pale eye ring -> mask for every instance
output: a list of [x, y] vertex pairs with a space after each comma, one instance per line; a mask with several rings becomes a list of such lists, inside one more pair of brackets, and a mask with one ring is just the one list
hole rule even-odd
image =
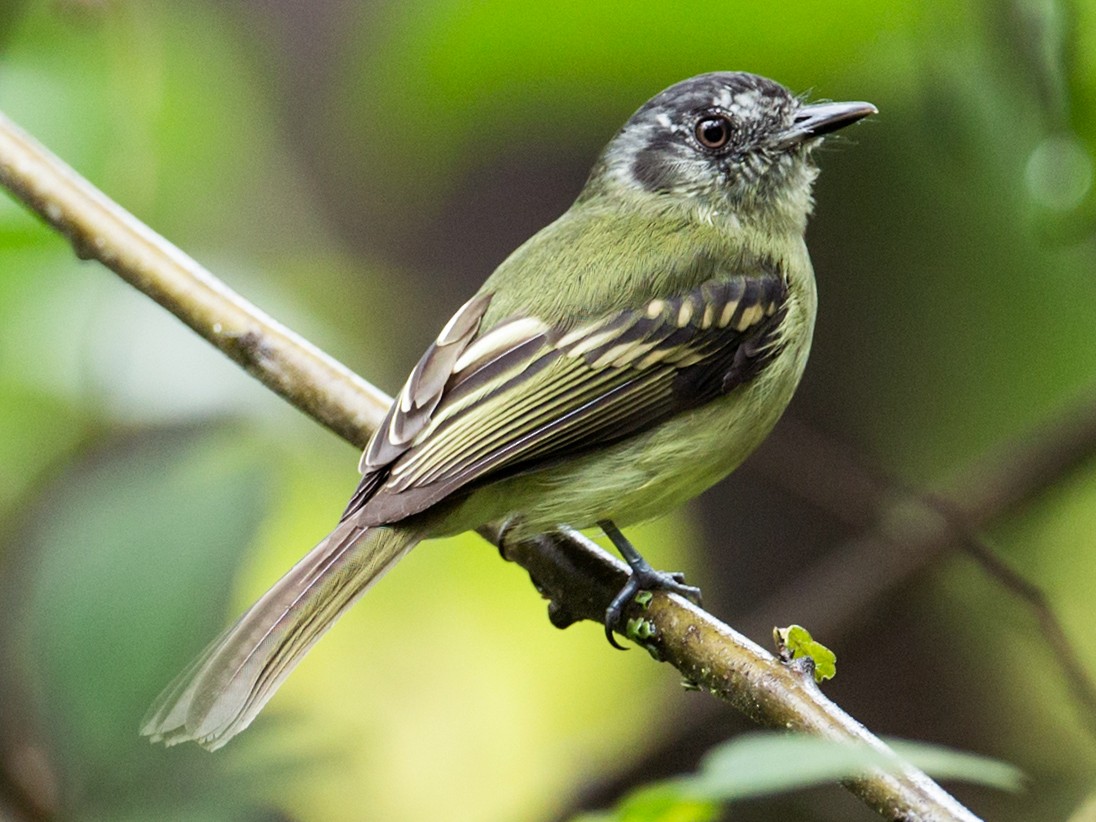
[[732, 133], [732, 126], [728, 118], [721, 114], [711, 114], [704, 116], [697, 121], [694, 130], [694, 136], [701, 146], [710, 150], [718, 150], [724, 148], [730, 140]]

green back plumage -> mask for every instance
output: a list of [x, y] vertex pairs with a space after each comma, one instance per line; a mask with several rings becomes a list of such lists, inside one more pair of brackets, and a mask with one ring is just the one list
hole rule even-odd
[[695, 208], [691, 203], [663, 202], [655, 195], [639, 195], [628, 205], [606, 198], [582, 201], [516, 250], [485, 282], [479, 293], [494, 295], [481, 330], [486, 331], [500, 321], [516, 316], [537, 316], [549, 325], [567, 328], [594, 317], [648, 303], [651, 299], [685, 293], [710, 278], [749, 275], [779, 267], [797, 269], [792, 276], [798, 276], [803, 257], [802, 234], [779, 236], [735, 219]]

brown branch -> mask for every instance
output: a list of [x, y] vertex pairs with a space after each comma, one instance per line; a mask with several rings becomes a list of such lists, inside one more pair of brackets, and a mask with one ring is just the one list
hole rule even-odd
[[[791, 451], [804, 470], [791, 474], [781, 471], [777, 480], [787, 489], [828, 511], [838, 520], [867, 531], [802, 576], [810, 580], [810, 591], [795, 582], [765, 603], [746, 623], [765, 626], [802, 604], [812, 591], [825, 591], [825, 599], [812, 609], [811, 629], [821, 635], [834, 635], [853, 618], [850, 603], [859, 610], [915, 571], [927, 565], [948, 549], [962, 549], [986, 574], [1033, 611], [1056, 662], [1079, 704], [1082, 720], [1096, 736], [1096, 685], [1074, 650], [1044, 591], [1010, 567], [977, 531], [1023, 506], [1096, 455], [1096, 402], [1087, 396], [1048, 424], [975, 460], [961, 475], [948, 495], [922, 493], [880, 468], [866, 464], [802, 424], [788, 423], [781, 428], [779, 454], [769, 454], [760, 467], [773, 474], [784, 452]], [[855, 591], [846, 591], [848, 580], [855, 580]]]
[[[961, 474], [950, 496], [924, 494], [803, 422], [787, 417], [744, 469], [762, 477], [861, 533], [859, 537], [837, 548], [831, 556], [800, 574], [809, 584], [790, 580], [741, 623], [759, 632], [788, 620], [790, 613], [810, 613], [809, 627], [817, 636], [834, 637], [858, 623], [860, 613], [912, 573], [925, 567], [947, 550], [965, 550], [987, 575], [1034, 611], [1039, 627], [1079, 706], [1081, 722], [1096, 736], [1096, 687], [1055, 614], [1046, 593], [1008, 566], [977, 531], [970, 518], [974, 517], [985, 526], [1022, 508], [1096, 456], [1096, 400], [1089, 394], [1033, 431], [976, 458]], [[636, 767], [614, 777], [608, 784], [609, 792], [707, 735], [719, 717], [719, 705], [710, 702], [698, 705]], [[899, 511], [906, 517], [926, 518], [929, 523], [916, 527], [893, 527]]]
[[[1080, 717], [1091, 735], [1096, 736], [1096, 686], [1078, 654], [1071, 643], [1045, 592], [1006, 563], [982, 537], [969, 530], [960, 530], [959, 541], [963, 549], [980, 567], [989, 576], [995, 580], [1007, 591], [1025, 603], [1033, 611], [1054, 659], [1080, 707]], [[941, 504], [941, 510], [946, 512], [947, 502]]]
[[[0, 182], [69, 239], [80, 256], [98, 260], [172, 312], [278, 394], [360, 448], [388, 405], [388, 397], [236, 295], [200, 266], [121, 209], [0, 114]], [[885, 751], [887, 746], [830, 701], [810, 681], [710, 615], [676, 597], [658, 593], [644, 609], [633, 602], [626, 616], [645, 619], [654, 632], [646, 643], [655, 655], [677, 667], [686, 677], [763, 724], [802, 731], [831, 739], [855, 741]], [[553, 602], [550, 611], [553, 623], [561, 627], [581, 618], [601, 622], [605, 609], [625, 578], [625, 567], [576, 533], [568, 533], [507, 547], [507, 556], [527, 569], [539, 590]], [[849, 789], [886, 818], [908, 820], [976, 820], [975, 816], [921, 772], [909, 766], [893, 774], [875, 772], [848, 783]], [[482, 529], [489, 538], [496, 535], [494, 529]]]
[[280, 396], [355, 445], [362, 447], [387, 410], [389, 397], [356, 374], [228, 289], [202, 266], [129, 214], [6, 118], [0, 115], [0, 181], [31, 209], [69, 239], [80, 258], [98, 260], [143, 293], [155, 300]]

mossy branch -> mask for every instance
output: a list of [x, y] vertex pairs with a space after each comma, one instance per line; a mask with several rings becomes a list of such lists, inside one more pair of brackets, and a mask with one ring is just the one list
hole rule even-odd
[[[71, 242], [79, 257], [98, 260], [140, 291], [153, 298], [276, 393], [360, 449], [386, 412], [389, 397], [226, 287], [199, 264], [130, 215], [0, 113], [0, 183]], [[885, 744], [829, 700], [799, 668], [785, 664], [704, 611], [673, 595], [656, 594], [644, 608], [633, 603], [627, 616], [645, 619], [654, 632], [644, 643], [655, 657], [673, 665], [689, 680], [766, 726], [796, 730], [835, 740], [849, 740], [887, 751]], [[607, 606], [624, 581], [627, 567], [579, 534], [570, 532], [506, 547], [506, 556], [526, 569], [541, 593], [552, 602], [548, 613], [559, 628], [585, 618], [601, 622]], [[907, 820], [973, 820], [977, 818], [923, 773], [910, 767], [892, 775], [877, 771], [846, 783], [850, 790], [886, 818]], [[480, 533], [497, 543], [497, 530], [485, 527]]]

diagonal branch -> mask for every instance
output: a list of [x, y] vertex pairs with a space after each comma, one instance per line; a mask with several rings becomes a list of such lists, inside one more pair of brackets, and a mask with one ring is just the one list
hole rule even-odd
[[[834, 635], [856, 620], [850, 601], [863, 608], [950, 548], [969, 554], [986, 575], [1030, 609], [1079, 707], [1081, 721], [1096, 735], [1096, 685], [1068, 638], [1046, 592], [1014, 570], [991, 547], [979, 531], [1022, 506], [1088, 462], [1096, 451], [1096, 402], [1088, 391], [1076, 404], [1040, 428], [978, 458], [962, 471], [947, 495], [919, 492], [882, 468], [861, 462], [801, 423], [788, 422], [782, 426], [777, 452], [753, 463], [792, 493], [810, 501], [861, 533], [800, 577], [811, 581], [792, 580], [744, 622], [762, 627], [811, 601], [811, 626], [822, 635]], [[777, 468], [783, 455], [794, 452], [797, 464], [806, 470], [791, 474]], [[816, 589], [827, 592], [823, 601], [811, 595]], [[855, 591], [845, 591], [851, 579], [856, 579]]]
[[0, 182], [49, 224], [68, 238], [80, 259], [96, 259], [176, 316], [269, 388], [355, 446], [364, 447], [370, 431], [379, 424], [391, 400], [384, 393], [226, 287], [198, 263], [125, 211], [0, 113]]
[[[0, 182], [31, 209], [68, 238], [81, 258], [98, 260], [141, 291], [149, 295], [278, 394], [356, 446], [362, 447], [390, 401], [384, 394], [235, 294], [190, 258], [119, 207], [0, 114]], [[801, 731], [830, 739], [854, 741], [885, 751], [887, 746], [828, 699], [803, 672], [784, 664], [710, 615], [675, 596], [656, 594], [645, 608], [630, 603], [627, 616], [644, 618], [655, 632], [646, 643], [654, 656], [675, 666], [689, 680], [726, 701], [761, 724]], [[552, 601], [549, 615], [560, 628], [582, 618], [601, 622], [607, 606], [623, 583], [627, 568], [577, 533], [568, 532], [506, 547], [507, 557], [526, 568], [540, 592]], [[976, 817], [920, 771], [909, 767], [892, 774], [872, 772], [847, 784], [849, 789], [880, 814], [890, 819], [975, 821]], [[497, 530], [485, 527], [480, 533], [497, 543]]]
[[[947, 496], [919, 491], [801, 421], [788, 416], [744, 469], [827, 513], [835, 521], [853, 528], [858, 535], [781, 586], [780, 590], [739, 621], [747, 630], [759, 632], [787, 620], [789, 613], [809, 613], [811, 630], [821, 636], [841, 635], [856, 626], [860, 615], [911, 575], [939, 558], [946, 551], [964, 551], [992, 581], [1031, 610], [1057, 665], [1077, 704], [1078, 718], [1091, 735], [1096, 735], [1096, 683], [1067, 635], [1047, 593], [1007, 565], [979, 531], [1017, 512], [1091, 462], [1096, 451], [1096, 400], [1089, 389], [1074, 404], [1030, 431], [975, 458], [950, 484]], [[674, 758], [683, 747], [708, 738], [721, 710], [716, 702], [698, 704], [634, 766], [593, 788], [594, 796], [612, 794], [649, 769]]]

